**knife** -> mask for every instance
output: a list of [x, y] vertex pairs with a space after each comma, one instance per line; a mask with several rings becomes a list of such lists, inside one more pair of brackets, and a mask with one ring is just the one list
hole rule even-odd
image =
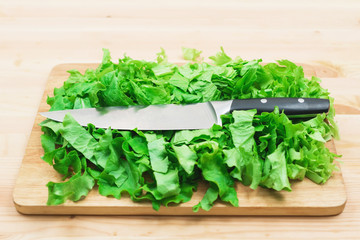
[[209, 102], [184, 105], [173, 104], [141, 106], [120, 106], [93, 108], [77, 109], [43, 112], [39, 113], [43, 116], [56, 121], [62, 122], [66, 114], [69, 112], [80, 125], [85, 126], [90, 123], [99, 128], [108, 128], [126, 130], [132, 130], [136, 128], [140, 130], [172, 130], [195, 129], [203, 129], [210, 128], [215, 124], [221, 125], [221, 115], [229, 113], [235, 110], [244, 110], [257, 109], [257, 113], [268, 112], [272, 112], [277, 105], [281, 113], [282, 111], [290, 117], [309, 117], [328, 112], [330, 104], [328, 99], [304, 98], [258, 98], [256, 99], [240, 99], [221, 101], [213, 101]]

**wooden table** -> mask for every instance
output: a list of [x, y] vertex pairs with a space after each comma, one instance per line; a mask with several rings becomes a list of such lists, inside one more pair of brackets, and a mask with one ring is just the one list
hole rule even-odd
[[[85, 0], [40, 1], [2, 0], [0, 4], [0, 233], [0, 239], [87, 239], [91, 238], [164, 239], [222, 239], [226, 238], [265, 239], [360, 239], [360, 126], [360, 2], [356, 1], [236, 1], [167, 1], [163, 0], [147, 1], [143, 0], [123, 1], [113, 0], [105, 1]], [[16, 212], [12, 200], [12, 191], [48, 74], [55, 64], [70, 62], [99, 62], [102, 56], [101, 48], [109, 48], [115, 60], [125, 52], [133, 58], [153, 60], [161, 46], [167, 51], [170, 61], [181, 62], [181, 46], [193, 47], [203, 50], [203, 56], [207, 57], [214, 54], [222, 45], [230, 56], [240, 55], [244, 59], [262, 58], [266, 62], [286, 58], [298, 63], [304, 63], [318, 66], [318, 73], [322, 74], [323, 83], [336, 99], [338, 113], [337, 117], [342, 139], [336, 143], [338, 152], [343, 155], [342, 169], [348, 195], [348, 201], [343, 214], [331, 217], [156, 217], [58, 216], [25, 216]]]

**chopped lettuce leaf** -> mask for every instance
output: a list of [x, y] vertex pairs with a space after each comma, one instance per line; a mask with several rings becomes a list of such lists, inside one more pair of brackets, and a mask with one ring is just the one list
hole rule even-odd
[[98, 145], [98, 142], [78, 123], [76, 121], [70, 114], [66, 114], [63, 121], [63, 127], [58, 131], [60, 132], [62, 137], [67, 141], [78, 151], [84, 155], [87, 159], [91, 160], [93, 159], [95, 150]]
[[217, 199], [219, 194], [218, 189], [218, 188], [213, 185], [209, 187], [205, 194], [203, 198], [198, 204], [193, 207], [193, 211], [196, 212], [201, 208], [206, 211], [209, 211], [212, 207], [214, 203]]
[[213, 60], [215, 65], [219, 66], [229, 63], [231, 60], [232, 62], [232, 58], [231, 58], [227, 55], [226, 54], [224, 51], [223, 47], [221, 47], [221, 52], [219, 52], [214, 56], [209, 57], [209, 59]]
[[202, 51], [194, 49], [195, 48], [190, 48], [182, 47], [183, 57], [186, 60], [197, 61], [200, 56], [200, 55], [202, 52]]
[[93, 188], [95, 181], [86, 171], [83, 175], [79, 172], [68, 180], [67, 182], [59, 183], [49, 182], [47, 185], [49, 194], [47, 204], [50, 205], [58, 205], [64, 203], [68, 199], [72, 201], [79, 201], [83, 197], [87, 195], [89, 191]]
[[182, 146], [172, 146], [173, 149], [181, 167], [183, 167], [186, 172], [190, 175], [193, 172], [195, 164], [196, 164], [197, 158], [196, 152], [185, 145], [180, 145]]

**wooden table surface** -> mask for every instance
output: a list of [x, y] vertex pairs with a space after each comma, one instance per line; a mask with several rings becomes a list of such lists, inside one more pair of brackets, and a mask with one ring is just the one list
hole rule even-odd
[[[285, 0], [267, 1], [245, 1], [227, 0], [193, 1], [137, 0], [127, 1], [111, 0], [107, 1], [83, 0], [42, 1], [0, 0], [0, 235], [0, 239], [105, 239], [110, 238], [143, 239], [223, 239], [227, 238], [244, 239], [360, 239], [360, 233], [360, 92], [360, 1], [289, 1]], [[58, 216], [28, 216], [19, 214], [15, 209], [12, 200], [12, 192], [35, 116], [49, 72], [55, 64], [73, 62], [100, 62], [103, 48], [109, 48], [115, 60], [126, 52], [130, 57], [151, 60], [155, 59], [155, 54], [162, 47], [167, 51], [170, 61], [181, 62], [181, 46], [193, 47], [203, 50], [203, 57], [213, 55], [222, 45], [230, 56], [238, 55], [245, 59], [261, 58], [267, 62], [285, 58], [297, 62], [325, 67], [325, 72], [321, 72], [324, 85], [336, 99], [339, 111], [336, 118], [340, 128], [341, 140], [336, 142], [338, 153], [343, 155], [342, 169], [348, 196], [348, 202], [342, 215], [329, 217], [204, 217]]]

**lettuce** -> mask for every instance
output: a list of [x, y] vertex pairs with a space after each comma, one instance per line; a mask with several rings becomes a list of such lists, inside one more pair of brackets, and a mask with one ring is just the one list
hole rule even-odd
[[141, 105], [174, 103], [181, 104], [241, 98], [280, 97], [303, 97], [326, 98], [331, 100], [330, 113], [320, 114], [310, 119], [291, 120], [276, 108], [270, 113], [257, 114], [256, 110], [236, 111], [222, 116], [222, 126], [215, 125], [209, 129], [174, 131], [121, 131], [114, 129], [96, 129], [91, 123], [86, 127], [80, 126], [71, 115], [66, 115], [62, 124], [47, 119], [40, 124], [42, 130], [41, 143], [45, 153], [42, 159], [63, 176], [64, 181], [59, 183], [49, 182], [47, 186], [49, 192], [47, 204], [52, 205], [61, 204], [68, 200], [77, 201], [83, 198], [97, 185], [100, 195], [119, 199], [125, 194], [135, 201], [151, 201], [154, 209], [158, 211], [160, 207], [189, 201], [196, 190], [199, 182], [206, 182], [207, 190], [201, 201], [193, 207], [193, 211], [210, 210], [216, 200], [220, 200], [234, 206], [239, 206], [235, 184], [239, 182], [253, 189], [260, 187], [281, 191], [291, 191], [291, 182], [308, 178], [318, 184], [325, 183], [337, 169], [333, 159], [339, 156], [327, 150], [325, 143], [333, 138], [338, 138], [338, 132], [334, 117], [333, 99], [329, 96], [329, 92], [320, 86], [320, 79], [313, 77], [309, 79], [305, 78], [302, 68], [287, 60], [261, 65], [261, 59], [249, 61], [230, 57], [222, 50], [211, 58], [213, 65], [203, 62], [196, 62], [200, 57], [201, 50], [183, 48], [184, 58], [193, 61], [181, 66], [169, 63], [164, 50], [157, 54], [156, 62], [137, 60], [125, 56], [116, 63], [112, 63], [109, 51], [105, 49], [102, 62], [97, 69], [89, 69], [82, 74], [76, 70], [69, 70], [70, 75], [61, 88], [54, 88], [54, 97], [48, 97], [47, 102], [52, 110], [75, 109], [93, 107]]
[[203, 52], [193, 48], [190, 48], [182, 47], [183, 57], [186, 60], [190, 60], [195, 62], [200, 56], [200, 54]]

